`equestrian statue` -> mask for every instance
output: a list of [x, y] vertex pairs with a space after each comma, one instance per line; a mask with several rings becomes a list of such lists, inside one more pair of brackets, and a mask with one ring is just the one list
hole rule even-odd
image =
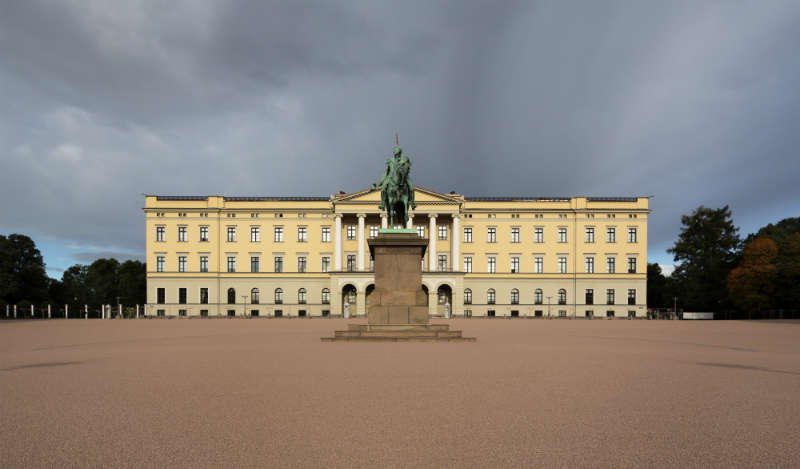
[[411, 167], [411, 162], [407, 156], [403, 156], [401, 148], [397, 145], [394, 149], [394, 157], [387, 160], [386, 169], [379, 182], [371, 185], [372, 190], [381, 190], [381, 202], [378, 209], [386, 210], [390, 227], [394, 226], [393, 218], [396, 216], [398, 224], [405, 228], [409, 219], [409, 208], [415, 209], [416, 205], [414, 201], [414, 187], [408, 175]]

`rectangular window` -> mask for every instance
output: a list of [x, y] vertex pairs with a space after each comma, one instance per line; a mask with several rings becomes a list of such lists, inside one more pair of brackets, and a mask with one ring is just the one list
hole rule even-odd
[[200, 291], [200, 304], [209, 304], [208, 288], [201, 288]]
[[330, 257], [322, 257], [322, 272], [329, 272], [330, 270]]
[[250, 232], [250, 241], [253, 242], [260, 242], [260, 227], [251, 227]]
[[321, 237], [322, 242], [330, 242], [331, 240], [331, 228], [326, 226], [327, 227], [322, 227], [322, 239]]
[[181, 242], [186, 242], [187, 240], [187, 227], [183, 226], [179, 227], [178, 228], [178, 241]]
[[488, 228], [487, 229], [487, 242], [490, 243], [495, 243], [496, 241], [496, 228], [492, 227]]
[[438, 239], [441, 240], [447, 240], [447, 226], [445, 225], [438, 225]]
[[563, 228], [558, 228], [558, 243], [567, 243], [567, 228], [561, 227]]
[[375, 238], [378, 236], [379, 232], [379, 226], [377, 225], [370, 225], [369, 228], [369, 237], [371, 238]]
[[628, 305], [636, 305], [636, 290], [634, 289], [629, 289], [628, 292]]
[[593, 289], [587, 289], [585, 295], [585, 304], [588, 305], [593, 305]]
[[200, 241], [203, 242], [208, 242], [209, 240], [209, 228], [204, 226], [205, 227], [200, 227]]
[[534, 242], [537, 243], [543, 243], [543, 228], [539, 227], [535, 228], [534, 235]]
[[425, 225], [417, 225], [417, 230], [419, 237], [424, 238], [425, 238]]
[[541, 257], [536, 257], [534, 260], [534, 273], [536, 273], [540, 274], [544, 272], [543, 265], [543, 258]]
[[157, 259], [157, 272], [165, 272], [165, 257], [163, 256], [158, 256]]
[[299, 273], [303, 273], [307, 272], [307, 257], [298, 257], [298, 271]]
[[178, 303], [181, 304], [187, 304], [187, 289], [185, 288], [179, 288], [178, 291]]
[[514, 228], [511, 228], [511, 243], [519, 243], [520, 241], [520, 228], [516, 227], [512, 227]]
[[307, 242], [307, 228], [305, 227], [298, 227], [298, 242]]
[[157, 304], [165, 304], [165, 288], [157, 288]]
[[200, 272], [208, 272], [208, 257], [206, 256], [201, 256], [200, 259]]
[[356, 255], [347, 255], [346, 260], [346, 265], [347, 271], [355, 271], [356, 269]]
[[593, 273], [595, 272], [594, 259], [593, 257], [586, 257], [585, 262], [585, 273]]
[[251, 258], [251, 272], [256, 273], [260, 272], [260, 257], [254, 256], [252, 257]]
[[178, 271], [181, 272], [186, 272], [187, 270], [187, 260], [186, 256], [179, 256], [178, 261]]
[[628, 243], [637, 243], [637, 228], [628, 228]]
[[277, 273], [282, 273], [283, 271], [283, 257], [281, 256], [276, 256], [274, 259], [274, 271]]
[[636, 267], [636, 258], [632, 257], [628, 258], [628, 273], [636, 273], [637, 268]]
[[558, 273], [568, 273], [567, 268], [567, 258], [565, 257], [559, 257], [558, 260]]
[[496, 258], [494, 257], [488, 257], [487, 260], [487, 272], [490, 273], [496, 273]]
[[594, 243], [595, 241], [595, 231], [593, 227], [588, 227], [586, 228], [585, 241], [587, 243]]
[[274, 230], [274, 242], [283, 242], [283, 227], [275, 227]]
[[473, 269], [473, 261], [472, 257], [464, 257], [463, 260], [464, 272], [467, 273], [472, 273]]
[[231, 256], [227, 258], [227, 272], [232, 272], [230, 273], [236, 272], [236, 258], [232, 256]]
[[611, 305], [615, 304], [615, 290], [613, 289], [608, 289], [607, 292], [607, 305]]
[[161, 242], [165, 241], [165, 227], [156, 227], [156, 240], [157, 242]]
[[511, 260], [511, 273], [520, 273], [520, 258], [518, 257], [512, 257]]
[[463, 242], [466, 243], [472, 243], [473, 241], [473, 231], [472, 227], [465, 227], [464, 229], [463, 238]]
[[236, 227], [227, 227], [227, 241], [230, 242], [235, 242], [236, 240]]
[[357, 229], [356, 225], [347, 225], [346, 230], [347, 236], [347, 240], [356, 240], [357, 238]]
[[609, 243], [615, 243], [616, 241], [616, 232], [615, 228], [612, 227], [608, 227], [610, 228], [607, 228], [607, 233], [606, 242]]
[[438, 255], [438, 270], [441, 271], [448, 271], [447, 255]]
[[615, 258], [611, 257], [607, 257], [607, 273], [615, 273]]

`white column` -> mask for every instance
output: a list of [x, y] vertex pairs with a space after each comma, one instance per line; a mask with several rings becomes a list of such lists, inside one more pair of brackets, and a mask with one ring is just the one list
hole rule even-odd
[[388, 215], [384, 213], [382, 213], [381, 216], [381, 228], [383, 229], [387, 229], [388, 227]]
[[334, 271], [342, 271], [342, 215], [337, 213], [334, 217], [335, 224], [334, 229]]
[[453, 214], [453, 226], [451, 234], [451, 267], [453, 272], [460, 272], [460, 243], [461, 239], [460, 226], [460, 215], [457, 214]]
[[[438, 233], [437, 234], [436, 222], [437, 214], [429, 214], [430, 223], [429, 236], [429, 245], [428, 249], [429, 263], [429, 271], [436, 271], [437, 263], [438, 258], [436, 250], [436, 241]], [[435, 294], [435, 292], [431, 292], [431, 296]]]
[[365, 249], [365, 220], [366, 214], [362, 213], [357, 214], [358, 220], [358, 225], [357, 238], [358, 242], [357, 261], [357, 271], [364, 271], [365, 267], [365, 257], [364, 253]]
[[406, 229], [413, 229], [413, 216], [414, 215], [410, 214], [408, 216], [408, 221], [406, 225]]

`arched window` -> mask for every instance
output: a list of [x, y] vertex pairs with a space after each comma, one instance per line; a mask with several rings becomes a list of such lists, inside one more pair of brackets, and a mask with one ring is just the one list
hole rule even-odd
[[357, 292], [355, 288], [354, 287], [350, 287], [350, 288], [347, 292], [347, 302], [352, 305], [356, 304], [357, 298]]
[[560, 289], [558, 293], [558, 304], [563, 305], [565, 305], [567, 301], [566, 298], [566, 290], [564, 289]]
[[259, 304], [260, 299], [259, 296], [259, 291], [256, 287], [251, 290], [251, 304]]
[[511, 294], [511, 304], [519, 304], [519, 293], [518, 289], [512, 289]]
[[487, 293], [487, 304], [495, 304], [495, 290], [493, 289], [489, 289]]
[[275, 304], [283, 304], [283, 292], [281, 288], [277, 288], [275, 291]]
[[298, 304], [306, 304], [306, 289], [302, 288], [298, 290]]
[[322, 303], [325, 304], [330, 304], [331, 299], [330, 298], [330, 289], [326, 288], [322, 290]]
[[464, 292], [464, 304], [472, 304], [472, 293], [471, 289], [465, 289]]
[[438, 304], [445, 304], [447, 301], [447, 291], [444, 287], [440, 287], [437, 292], [438, 294]]
[[228, 304], [235, 304], [236, 302], [236, 293], [234, 288], [229, 288], [228, 291]]
[[534, 295], [534, 300], [535, 304], [543, 304], [543, 293], [541, 289], [536, 289]]

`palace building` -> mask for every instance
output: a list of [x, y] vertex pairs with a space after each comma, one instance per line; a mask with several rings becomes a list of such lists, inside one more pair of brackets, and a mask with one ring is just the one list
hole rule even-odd
[[[342, 315], [346, 306], [352, 316], [366, 316], [374, 283], [373, 265], [367, 241], [388, 225], [386, 215], [379, 209], [380, 191], [368, 190], [328, 197], [146, 196], [146, 208], [148, 315], [271, 316], [313, 316]], [[646, 310], [647, 223], [649, 198], [643, 197], [618, 198], [588, 197], [539, 198], [475, 197], [440, 193], [417, 187], [414, 194], [417, 206], [405, 228], [413, 228], [429, 243], [421, 268], [431, 316], [442, 316], [448, 303], [454, 316], [645, 316]]]

